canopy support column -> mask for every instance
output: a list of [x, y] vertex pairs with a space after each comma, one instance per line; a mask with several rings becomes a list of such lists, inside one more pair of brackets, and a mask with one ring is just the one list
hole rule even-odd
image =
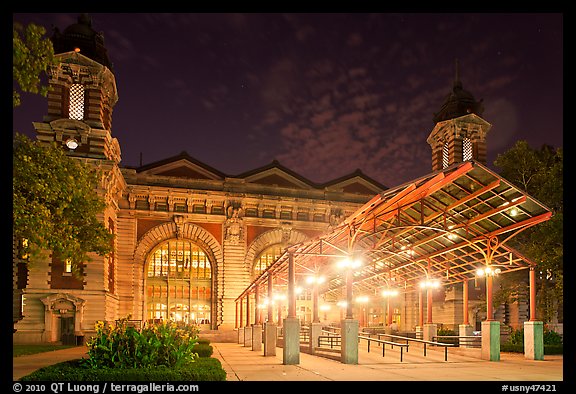
[[[473, 327], [469, 323], [468, 303], [469, 297], [468, 283], [468, 279], [466, 277], [463, 281], [463, 304], [462, 308], [463, 318], [463, 323], [459, 325], [459, 336], [471, 336], [473, 333]], [[465, 339], [460, 341], [460, 347], [466, 348], [471, 347], [471, 340]]]
[[284, 320], [284, 329], [283, 364], [288, 365], [299, 364], [300, 360], [300, 322], [296, 315], [295, 277], [294, 253], [289, 251], [288, 270], [288, 315]]
[[261, 312], [261, 308], [259, 294], [260, 293], [258, 284], [256, 284], [254, 290], [255, 298], [254, 302], [255, 306], [254, 307], [255, 313], [254, 320], [254, 324], [252, 328], [252, 351], [258, 351], [262, 350], [262, 337]]
[[544, 331], [543, 322], [536, 319], [536, 279], [535, 266], [531, 266], [529, 270], [530, 302], [530, 320], [524, 323], [524, 354], [526, 359], [535, 360], [544, 360], [544, 346], [543, 335]]
[[273, 320], [273, 288], [272, 273], [269, 272], [267, 276], [267, 296], [268, 300], [267, 309], [267, 320], [264, 324], [264, 356], [276, 356], [277, 334], [277, 326]]

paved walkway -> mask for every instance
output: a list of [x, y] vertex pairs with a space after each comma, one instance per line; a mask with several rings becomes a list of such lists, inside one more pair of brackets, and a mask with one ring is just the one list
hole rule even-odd
[[[213, 357], [218, 358], [226, 371], [228, 381], [475, 381], [522, 382], [563, 381], [563, 356], [546, 356], [544, 361], [525, 360], [522, 354], [502, 353], [500, 362], [492, 362], [479, 359], [479, 350], [449, 349], [448, 361], [444, 361], [444, 351], [437, 349], [428, 349], [426, 358], [421, 350], [412, 346], [408, 353], [403, 353], [403, 361], [400, 362], [399, 348], [386, 349], [386, 356], [382, 357], [380, 348], [372, 346], [370, 354], [361, 344], [358, 365], [348, 365], [326, 357], [315, 356], [300, 352], [300, 365], [282, 365], [282, 348], [276, 348], [276, 355], [264, 357], [262, 352], [254, 351], [240, 344], [211, 342], [214, 349]], [[86, 346], [73, 348], [13, 358], [13, 379], [16, 380], [44, 366], [85, 356]]]
[[448, 361], [444, 361], [444, 350], [428, 350], [426, 358], [421, 349], [411, 347], [409, 353], [404, 353], [401, 363], [397, 347], [393, 350], [386, 349], [386, 357], [382, 358], [381, 349], [371, 347], [371, 352], [367, 354], [365, 346], [360, 348], [358, 365], [342, 364], [340, 361], [300, 352], [300, 365], [282, 365], [282, 348], [276, 348], [276, 356], [263, 357], [262, 352], [253, 351], [248, 347], [233, 343], [215, 343], [213, 357], [219, 358], [226, 372], [228, 381], [371, 381], [498, 381], [502, 382], [517, 381], [563, 381], [563, 356], [546, 356], [544, 361], [525, 360], [522, 354], [502, 353], [500, 362], [492, 362], [479, 359], [479, 350], [473, 349], [469, 352], [459, 352], [454, 349], [449, 350]]

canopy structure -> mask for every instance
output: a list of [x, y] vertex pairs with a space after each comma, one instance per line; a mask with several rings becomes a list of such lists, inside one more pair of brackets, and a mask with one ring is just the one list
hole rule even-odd
[[512, 247], [507, 246], [506, 242], [525, 229], [549, 219], [553, 214], [548, 208], [480, 163], [470, 160], [453, 165], [381, 193], [368, 202], [329, 233], [287, 248], [280, 257], [258, 276], [236, 299], [240, 301], [258, 288], [271, 287], [279, 290], [290, 281], [297, 282], [304, 276], [321, 275], [327, 280], [317, 289], [328, 300], [339, 300], [345, 295], [346, 273], [339, 263], [351, 258], [359, 262], [352, 271], [353, 295], [374, 294], [384, 289], [392, 288], [402, 292], [414, 291], [422, 280], [437, 280], [445, 286], [476, 277], [479, 269], [489, 268], [502, 274], [528, 268], [535, 264]]

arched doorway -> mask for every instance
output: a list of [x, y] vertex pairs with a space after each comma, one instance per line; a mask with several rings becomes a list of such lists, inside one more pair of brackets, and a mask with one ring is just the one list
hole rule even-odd
[[210, 329], [213, 321], [212, 310], [213, 284], [213, 265], [205, 251], [192, 241], [181, 239], [170, 239], [159, 244], [148, 254], [145, 267], [146, 287], [146, 320], [168, 320], [198, 325], [202, 329]]

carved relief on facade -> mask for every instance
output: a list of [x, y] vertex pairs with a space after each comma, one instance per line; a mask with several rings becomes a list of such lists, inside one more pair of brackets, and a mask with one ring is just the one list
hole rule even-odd
[[239, 202], [235, 202], [229, 201], [226, 205], [226, 220], [224, 224], [224, 228], [225, 234], [224, 239], [234, 245], [238, 244], [244, 240], [244, 210]]

